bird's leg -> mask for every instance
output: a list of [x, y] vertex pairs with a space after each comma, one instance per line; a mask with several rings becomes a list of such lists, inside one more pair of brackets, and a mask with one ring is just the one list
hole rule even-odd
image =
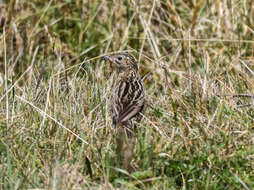
[[123, 144], [123, 155], [122, 164], [123, 168], [127, 170], [130, 173], [134, 171], [134, 169], [131, 165], [131, 161], [133, 157], [134, 153], [135, 137], [132, 135], [133, 136], [129, 137], [126, 136], [127, 141]]
[[121, 125], [119, 126], [117, 126], [117, 135], [118, 133], [117, 140], [117, 147], [116, 149], [118, 160], [120, 163], [122, 168], [128, 171], [129, 172], [133, 172], [134, 168], [131, 165], [131, 161], [133, 157], [134, 153], [133, 148], [134, 150], [135, 140], [135, 136], [129, 127]]
[[117, 158], [118, 162], [122, 164], [123, 154], [123, 143], [125, 142], [124, 137], [125, 139], [125, 133], [124, 128], [120, 126], [116, 126], [117, 135], [116, 142], [116, 150]]

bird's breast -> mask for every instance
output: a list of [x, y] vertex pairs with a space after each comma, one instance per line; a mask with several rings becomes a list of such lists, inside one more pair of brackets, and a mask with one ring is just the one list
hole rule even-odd
[[122, 103], [127, 104], [125, 103], [130, 103], [143, 97], [144, 96], [144, 92], [143, 85], [141, 80], [126, 81], [120, 80], [121, 81], [117, 81], [116, 84], [115, 89], [113, 93], [115, 95], [114, 98], [115, 103]]

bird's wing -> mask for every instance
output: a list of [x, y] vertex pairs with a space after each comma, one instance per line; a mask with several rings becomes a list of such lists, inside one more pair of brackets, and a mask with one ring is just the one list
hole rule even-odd
[[142, 112], [142, 111], [144, 108], [144, 100], [140, 100], [139, 102], [135, 101], [132, 103], [123, 107], [123, 108], [119, 114], [119, 121], [122, 122], [122, 123], [127, 121], [138, 114], [138, 113]]
[[119, 121], [122, 122], [128, 121], [130, 119], [135, 116], [144, 109], [144, 105], [145, 101], [144, 97], [144, 92], [142, 84], [140, 81], [136, 81], [136, 82], [129, 85], [129, 88], [127, 93], [128, 94], [121, 98], [122, 102], [122, 109], [119, 113]]
[[123, 123], [126, 122], [136, 115], [144, 109], [145, 98], [144, 89], [143, 91], [142, 81], [138, 80], [140, 81], [120, 81], [115, 91], [115, 95], [113, 99], [112, 112], [113, 110], [113, 120], [117, 122]]

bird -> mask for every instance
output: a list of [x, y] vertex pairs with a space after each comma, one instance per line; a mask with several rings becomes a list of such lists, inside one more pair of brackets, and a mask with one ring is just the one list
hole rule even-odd
[[137, 62], [134, 57], [130, 54], [126, 52], [121, 52], [104, 56], [103, 59], [110, 62], [116, 69], [117, 76], [111, 92], [111, 98], [110, 113], [112, 120], [112, 126], [118, 130], [117, 146], [116, 151], [124, 169], [127, 169], [127, 171], [133, 171], [130, 163], [133, 156], [133, 149], [135, 142], [136, 123], [139, 123], [141, 120], [145, 111], [146, 102], [145, 95], [145, 89], [141, 78], [138, 71], [138, 67]]
[[143, 114], [145, 110], [145, 91], [143, 83], [138, 71], [138, 66], [136, 61], [134, 57], [130, 54], [126, 52], [122, 52], [120, 53], [116, 53], [109, 55], [103, 57], [104, 60], [107, 60], [116, 67], [117, 73], [117, 78], [113, 87], [111, 98], [111, 103], [110, 110], [112, 121], [114, 127], [119, 126], [123, 127], [126, 131], [129, 136], [134, 132], [136, 125], [132, 122], [140, 122]]

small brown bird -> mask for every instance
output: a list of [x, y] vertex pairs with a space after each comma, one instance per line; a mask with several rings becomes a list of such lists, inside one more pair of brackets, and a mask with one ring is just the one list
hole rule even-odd
[[128, 53], [116, 53], [104, 57], [104, 59], [115, 65], [117, 69], [117, 79], [114, 85], [111, 100], [111, 114], [113, 126], [117, 126], [119, 125], [125, 128], [129, 136], [134, 128], [133, 119], [138, 123], [141, 119], [144, 111], [145, 105], [145, 92], [142, 81], [139, 75], [138, 71], [138, 67], [136, 61], [133, 56]]
[[129, 172], [134, 171], [130, 163], [133, 156], [133, 150], [135, 142], [134, 134], [136, 126], [132, 121], [139, 122], [142, 118], [142, 114], [145, 109], [145, 90], [141, 79], [138, 72], [138, 67], [136, 61], [133, 56], [128, 53], [116, 53], [104, 57], [105, 60], [107, 60], [114, 65], [117, 69], [117, 78], [114, 84], [112, 92], [111, 103], [111, 108], [110, 108], [113, 126], [115, 127], [118, 132], [117, 143], [117, 147], [116, 152], [122, 165], [125, 170], [126, 168]]

